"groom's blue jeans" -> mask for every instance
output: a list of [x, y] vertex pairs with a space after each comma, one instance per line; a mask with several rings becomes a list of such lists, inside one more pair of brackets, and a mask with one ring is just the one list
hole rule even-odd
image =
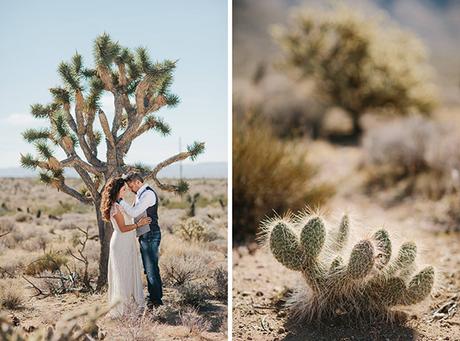
[[159, 230], [150, 231], [139, 237], [140, 248], [141, 252], [144, 269], [147, 279], [149, 296], [148, 301], [155, 305], [162, 304], [162, 283], [158, 264], [159, 256], [159, 247], [161, 239], [161, 231]]

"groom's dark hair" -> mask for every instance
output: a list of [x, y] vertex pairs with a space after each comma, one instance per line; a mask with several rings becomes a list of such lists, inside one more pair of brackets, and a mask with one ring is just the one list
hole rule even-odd
[[131, 182], [137, 180], [138, 180], [143, 183], [144, 182], [144, 178], [138, 173], [134, 172], [130, 172], [126, 177], [126, 182]]

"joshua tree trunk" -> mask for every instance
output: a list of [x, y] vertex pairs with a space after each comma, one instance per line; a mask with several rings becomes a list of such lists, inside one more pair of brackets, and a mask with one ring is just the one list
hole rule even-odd
[[113, 231], [113, 229], [110, 223], [106, 222], [102, 219], [102, 215], [100, 209], [100, 201], [94, 204], [96, 211], [97, 220], [99, 237], [100, 249], [99, 274], [97, 282], [97, 288], [98, 292], [107, 282], [108, 264], [110, 241]]

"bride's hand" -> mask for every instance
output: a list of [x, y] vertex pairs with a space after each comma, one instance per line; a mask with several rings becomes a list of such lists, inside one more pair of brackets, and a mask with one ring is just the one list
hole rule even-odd
[[152, 220], [150, 217], [143, 217], [137, 222], [138, 226], [141, 226], [149, 224]]

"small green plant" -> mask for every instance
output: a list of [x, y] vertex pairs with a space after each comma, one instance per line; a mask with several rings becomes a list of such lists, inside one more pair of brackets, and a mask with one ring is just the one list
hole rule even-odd
[[64, 256], [56, 252], [51, 251], [47, 252], [36, 260], [28, 265], [25, 270], [25, 274], [33, 276], [34, 275], [39, 275], [45, 271], [54, 272], [60, 270], [60, 268], [68, 263], [68, 259]]
[[187, 213], [189, 217], [194, 217], [196, 212], [196, 203], [200, 196], [200, 193], [197, 192], [192, 195], [188, 195], [187, 198], [187, 202], [188, 202], [190, 206]]
[[193, 241], [202, 242], [208, 242], [217, 239], [218, 237], [217, 235], [209, 230], [208, 226], [205, 225], [205, 223], [195, 218], [189, 218], [181, 222], [178, 226], [178, 230], [180, 235], [184, 240], [192, 242]]
[[383, 229], [378, 230], [370, 237], [355, 244], [351, 250], [348, 263], [344, 262], [344, 250], [349, 237], [350, 221], [348, 215], [344, 215], [338, 228], [327, 235], [324, 220], [319, 216], [304, 212], [294, 217], [276, 218], [265, 222], [263, 228], [266, 235], [266, 241], [274, 257], [287, 268], [301, 273], [307, 285], [291, 297], [289, 304], [294, 318], [300, 321], [319, 321], [343, 315], [357, 321], [370, 320], [382, 318], [391, 320], [394, 316], [390, 308], [396, 305], [411, 305], [420, 302], [430, 294], [434, 281], [434, 270], [432, 266], [428, 266], [411, 278], [416, 269], [415, 262], [417, 250], [415, 243], [407, 242], [402, 244], [396, 257], [392, 258], [392, 243], [388, 232]]

